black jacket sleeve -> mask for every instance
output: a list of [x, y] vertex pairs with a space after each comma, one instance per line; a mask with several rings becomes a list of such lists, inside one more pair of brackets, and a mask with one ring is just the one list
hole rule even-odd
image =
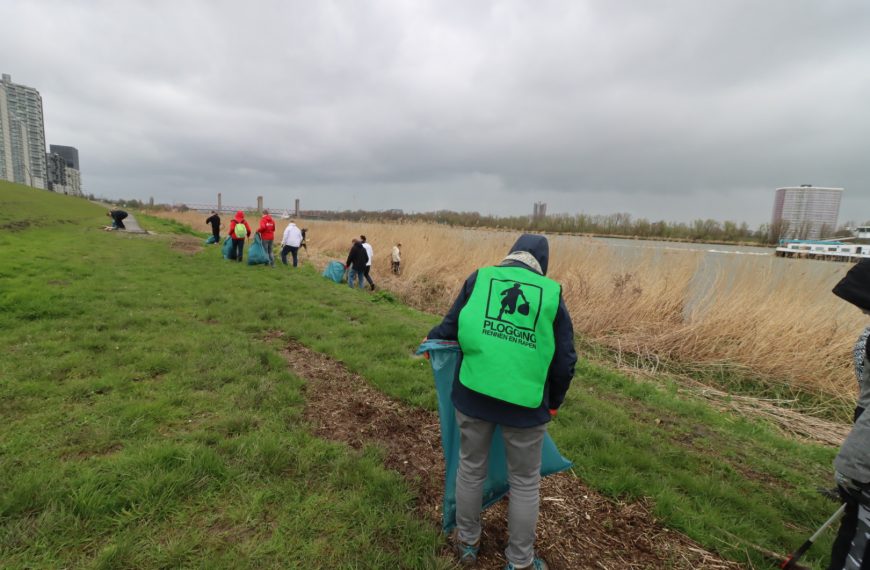
[[427, 336], [429, 339], [452, 340], [458, 340], [458, 320], [460, 312], [467, 302], [473, 290], [477, 275], [477, 270], [467, 278], [459, 292], [457, 297], [452, 306], [440, 324], [430, 330]]
[[577, 357], [574, 345], [574, 339], [573, 324], [563, 299], [560, 298], [559, 307], [554, 321], [555, 351], [548, 375], [548, 385], [549, 389], [548, 400], [550, 409], [558, 409], [562, 404], [574, 375]]

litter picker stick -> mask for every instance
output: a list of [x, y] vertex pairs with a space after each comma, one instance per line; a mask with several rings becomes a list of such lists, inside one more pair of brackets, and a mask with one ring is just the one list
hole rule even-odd
[[783, 569], [791, 569], [796, 567], [797, 562], [809, 549], [821, 534], [829, 527], [840, 519], [844, 514], [847, 505], [844, 503], [839, 508], [817, 531], [796, 550], [784, 560], [780, 567]]

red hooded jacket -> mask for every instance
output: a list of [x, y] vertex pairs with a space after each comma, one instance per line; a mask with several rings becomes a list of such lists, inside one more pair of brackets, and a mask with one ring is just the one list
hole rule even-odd
[[258, 230], [257, 230], [260, 235], [262, 240], [267, 241], [274, 240], [275, 226], [276, 228], [273, 218], [268, 214], [266, 214], [261, 218]]
[[234, 240], [238, 240], [235, 234], [235, 228], [238, 223], [242, 223], [245, 227], [247, 231], [247, 237], [251, 237], [251, 230], [249, 225], [245, 219], [242, 211], [237, 211], [233, 220], [231, 220], [229, 227], [229, 233], [230, 237]]

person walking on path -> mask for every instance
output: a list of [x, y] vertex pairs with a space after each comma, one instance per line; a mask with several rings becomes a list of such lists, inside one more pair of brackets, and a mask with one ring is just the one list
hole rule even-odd
[[[508, 523], [507, 570], [531, 569], [546, 570], [549, 566], [534, 551], [539, 504], [542, 445], [548, 424], [562, 404], [572, 379], [577, 358], [574, 346], [573, 326], [558, 283], [546, 277], [549, 254], [548, 240], [543, 236], [523, 234], [500, 264], [475, 271], [464, 283], [454, 303], [442, 322], [430, 331], [427, 338], [458, 341], [462, 352], [452, 390], [452, 399], [460, 432], [459, 464], [456, 480], [456, 531], [453, 545], [462, 565], [476, 564], [480, 546], [482, 495], [487, 474], [488, 454], [495, 427], [500, 425], [505, 448], [510, 488]], [[530, 304], [528, 313], [501, 314], [501, 291], [519, 284]]]
[[220, 228], [221, 220], [218, 214], [213, 210], [211, 212], [211, 216], [206, 219], [205, 223], [211, 225], [213, 237], [216, 244], [220, 244]]
[[[853, 417], [854, 425], [834, 460], [835, 478], [839, 493], [846, 507], [838, 534], [833, 544], [829, 570], [862, 570], [870, 568], [870, 476], [870, 413], [864, 413], [870, 403], [870, 361], [868, 357], [870, 326], [866, 326], [860, 334], [853, 351], [854, 367], [859, 389], [859, 395]], [[862, 260], [848, 271], [846, 275], [833, 289], [833, 293], [857, 307], [866, 315], [870, 315], [870, 260]]]
[[229, 235], [232, 241], [235, 258], [238, 262], [242, 262], [245, 239], [251, 236], [251, 229], [244, 217], [244, 213], [240, 209], [231, 221], [229, 228]]
[[353, 238], [352, 245], [345, 266], [348, 271], [348, 283], [350, 288], [354, 288], [354, 279], [357, 278], [359, 290], [363, 288], [363, 281], [368, 255], [360, 240]]
[[283, 234], [281, 245], [282, 247], [280, 255], [283, 264], [288, 266], [287, 254], [291, 252], [293, 261], [293, 267], [298, 267], [298, 254], [299, 248], [303, 245], [304, 237], [302, 232], [292, 219], [288, 225]]
[[373, 259], [373, 249], [371, 245], [367, 242], [365, 235], [361, 235], [360, 238], [361, 243], [367, 254], [368, 258], [364, 272], [364, 276], [366, 280], [369, 284], [372, 291], [376, 290], [375, 289], [375, 285], [370, 275], [371, 268]]
[[400, 273], [401, 253], [400, 249], [401, 247], [401, 243], [397, 243], [392, 247], [391, 258], [391, 264], [392, 272], [397, 275]]
[[113, 208], [107, 212], [107, 216], [111, 217], [113, 221], [112, 225], [113, 229], [122, 230], [126, 230], [123, 220], [128, 217], [128, 213], [122, 210]]
[[264, 209], [257, 231], [263, 243], [262, 244], [268, 256], [270, 266], [274, 268], [274, 262], [273, 245], [275, 230], [275, 223], [268, 210]]

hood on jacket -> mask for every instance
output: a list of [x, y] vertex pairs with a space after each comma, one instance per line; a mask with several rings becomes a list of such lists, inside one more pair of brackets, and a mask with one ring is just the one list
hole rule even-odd
[[235, 221], [239, 222], [244, 220], [244, 215], [243, 211], [239, 210], [241, 211], [237, 211], [234, 217]]
[[832, 292], [843, 299], [866, 311], [870, 311], [870, 260], [861, 260], [849, 270], [842, 280], [833, 288]]
[[[509, 257], [516, 253], [525, 252], [531, 255], [539, 264], [542, 274], [547, 275], [549, 255], [549, 246], [547, 238], [541, 235], [529, 234], [522, 234], [511, 248], [509, 252]], [[522, 263], [521, 259], [517, 260]]]

